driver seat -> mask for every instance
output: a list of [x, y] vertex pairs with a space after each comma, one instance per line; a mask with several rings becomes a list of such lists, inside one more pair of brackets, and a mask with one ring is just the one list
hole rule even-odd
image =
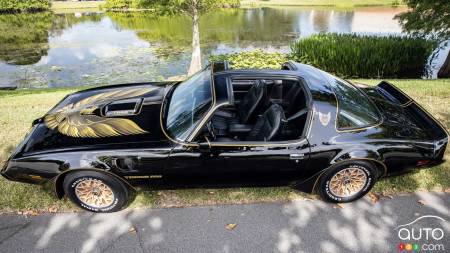
[[273, 104], [270, 108], [265, 111], [258, 119], [246, 139], [248, 141], [271, 141], [277, 138], [282, 130], [282, 126], [283, 122], [286, 122], [285, 115], [282, 106], [277, 104]]
[[248, 91], [238, 106], [238, 110], [237, 114], [238, 118], [240, 124], [246, 124], [250, 122], [258, 113], [263, 106], [263, 105], [267, 103], [267, 94], [266, 85], [264, 81], [260, 80], [256, 80], [252, 86]]
[[267, 102], [267, 95], [266, 86], [264, 82], [260, 80], [256, 80], [252, 86], [248, 91], [245, 96], [242, 100], [237, 106], [237, 113], [231, 113], [227, 111], [218, 110], [213, 117], [213, 122], [214, 128], [218, 130], [220, 134], [221, 133], [225, 133], [229, 126], [235, 124], [247, 124], [251, 122], [258, 114]]

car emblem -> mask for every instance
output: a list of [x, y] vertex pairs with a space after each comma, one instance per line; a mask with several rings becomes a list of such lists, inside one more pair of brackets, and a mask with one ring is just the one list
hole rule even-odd
[[331, 115], [329, 111], [326, 115], [325, 113], [319, 112], [319, 119], [321, 123], [323, 126], [327, 126], [329, 124], [331, 117]]

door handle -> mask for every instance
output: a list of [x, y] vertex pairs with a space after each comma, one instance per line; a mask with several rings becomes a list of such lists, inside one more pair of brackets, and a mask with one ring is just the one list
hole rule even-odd
[[290, 159], [296, 160], [301, 159], [305, 158], [304, 157], [304, 154], [290, 154]]

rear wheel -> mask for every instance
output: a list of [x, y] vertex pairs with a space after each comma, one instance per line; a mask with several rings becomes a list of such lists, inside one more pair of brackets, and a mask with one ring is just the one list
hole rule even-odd
[[121, 180], [117, 178], [98, 171], [78, 171], [68, 174], [64, 179], [63, 186], [65, 193], [71, 201], [83, 209], [94, 212], [113, 212], [118, 211], [126, 207], [130, 200], [132, 192], [130, 191], [128, 186], [124, 184]]
[[362, 197], [371, 190], [376, 181], [377, 175], [377, 171], [370, 163], [363, 161], [352, 161], [350, 162], [345, 162], [334, 167], [326, 171], [319, 179], [318, 192], [323, 199], [330, 202], [339, 203], [351, 202]]

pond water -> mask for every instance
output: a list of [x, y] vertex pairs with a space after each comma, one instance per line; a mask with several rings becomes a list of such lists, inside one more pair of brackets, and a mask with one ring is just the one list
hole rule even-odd
[[[0, 15], [0, 86], [35, 87], [52, 87], [113, 84], [131, 82], [155, 81], [186, 73], [190, 60], [191, 46], [191, 20], [185, 16], [169, 17], [157, 17], [150, 13], [74, 13], [64, 14], [40, 13], [34, 14]], [[402, 30], [394, 16], [405, 9], [401, 8], [376, 7], [345, 10], [325, 8], [305, 8], [287, 7], [285, 8], [229, 9], [202, 16], [200, 24], [202, 55], [205, 63], [209, 55], [258, 49], [287, 52], [292, 41], [315, 33], [324, 32], [383, 34], [399, 34]]]

